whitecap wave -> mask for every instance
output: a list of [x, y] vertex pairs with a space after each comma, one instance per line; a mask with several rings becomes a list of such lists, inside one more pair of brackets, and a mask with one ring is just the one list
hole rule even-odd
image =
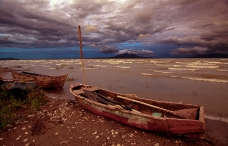
[[115, 67], [122, 68], [129, 68], [131, 67], [121, 66], [117, 66]]
[[154, 74], [146, 73], [141, 73], [142, 75], [149, 76], [153, 75]]
[[172, 73], [174, 72], [169, 72], [159, 71], [155, 70], [154, 72], [162, 73], [167, 74]]
[[181, 77], [181, 78], [193, 80], [199, 81], [203, 81], [216, 82], [224, 83], [228, 83], [228, 80], [215, 79], [211, 79], [199, 78], [185, 77]]
[[224, 83], [228, 83], [228, 80], [214, 79], [210, 79], [200, 78], [186, 77], [172, 76], [169, 77], [175, 78], [179, 78], [192, 80], [197, 81], [206, 81], [211, 82]]
[[204, 66], [196, 65], [198, 66], [194, 65], [189, 65], [186, 67], [193, 68], [218, 68], [220, 66]]
[[206, 119], [214, 120], [221, 121], [227, 123], [228, 123], [228, 117], [218, 117], [210, 115], [205, 115], [207, 114], [204, 115]]
[[219, 69], [215, 69], [218, 71], [223, 72], [228, 72], [228, 70]]
[[170, 70], [175, 70], [188, 71], [195, 71], [199, 69], [192, 69], [180, 68], [167, 68]]

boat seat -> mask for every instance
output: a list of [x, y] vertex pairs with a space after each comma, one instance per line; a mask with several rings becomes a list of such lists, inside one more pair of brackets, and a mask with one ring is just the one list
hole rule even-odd
[[84, 92], [84, 90], [82, 89], [78, 90], [74, 90], [73, 93], [79, 95], [79, 94], [83, 94]]
[[91, 91], [95, 91], [99, 89], [95, 87], [90, 87], [85, 90]]

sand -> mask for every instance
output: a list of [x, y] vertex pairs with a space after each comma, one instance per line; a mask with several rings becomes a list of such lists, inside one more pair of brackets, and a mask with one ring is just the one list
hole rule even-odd
[[38, 145], [36, 146], [45, 145], [49, 146], [52, 145], [70, 145], [68, 146], [79, 145], [83, 146], [92, 145], [99, 145], [103, 146], [110, 145], [120, 146], [135, 145], [151, 146], [152, 145], [156, 146], [163, 145], [208, 145], [214, 144], [215, 145], [225, 145], [225, 143], [221, 143], [221, 141], [212, 139], [204, 140], [192, 139], [188, 138], [156, 133], [148, 132], [140, 130], [127, 126], [114, 122], [110, 120], [93, 114], [85, 110], [73, 100], [54, 100], [52, 99], [47, 105], [43, 106], [42, 110], [34, 114], [28, 116], [14, 125], [10, 128], [4, 131], [0, 131], [0, 141], [1, 145], [24, 145]]

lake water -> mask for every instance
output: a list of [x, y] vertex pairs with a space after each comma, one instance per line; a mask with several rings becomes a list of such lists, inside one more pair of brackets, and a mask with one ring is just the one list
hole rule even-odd
[[[140, 97], [175, 102], [179, 102], [191, 104], [203, 105], [205, 108], [205, 118], [221, 121], [228, 123], [228, 108], [227, 104], [228, 98], [228, 59], [85, 59], [85, 68], [87, 84], [100, 87], [117, 92], [124, 93], [130, 93], [138, 95]], [[75, 81], [66, 81], [63, 90], [57, 91], [47, 91], [49, 95], [55, 98], [63, 98], [74, 99], [69, 90], [70, 84], [77, 83], [83, 83], [83, 76], [81, 70], [81, 63], [79, 59], [68, 59], [64, 60], [4, 60], [0, 61], [0, 65], [4, 67], [13, 67], [19, 70], [24, 70], [36, 73], [51, 75], [62, 75], [71, 72], [68, 76], [68, 80], [72, 79]], [[12, 78], [10, 72], [3, 75], [6, 78]]]

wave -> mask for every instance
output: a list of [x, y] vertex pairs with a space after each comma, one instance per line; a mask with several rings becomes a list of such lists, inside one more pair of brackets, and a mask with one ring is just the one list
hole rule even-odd
[[210, 79], [200, 78], [186, 77], [170, 76], [174, 78], [179, 78], [192, 80], [199, 81], [204, 81], [213, 82], [224, 83], [228, 83], [228, 80], [214, 79]]
[[218, 117], [210, 115], [205, 115], [207, 114], [204, 115], [206, 119], [214, 120], [221, 121], [227, 123], [228, 123], [228, 117]]
[[189, 65], [186, 67], [193, 68], [218, 68], [220, 66], [210, 66], [212, 65], [208, 66], [202, 66], [196, 65], [198, 66], [194, 65]]
[[154, 72], [162, 73], [167, 74], [172, 73], [174, 72], [167, 72], [154, 70]]
[[224, 72], [228, 72], [228, 70], [216, 69], [217, 71]]
[[167, 68], [170, 70], [175, 70], [188, 71], [197, 71], [199, 69], [190, 69], [178, 68]]
[[154, 74], [146, 73], [140, 73], [143, 75], [148, 76], [152, 76]]
[[106, 67], [106, 65], [92, 65], [95, 67]]
[[129, 68], [131, 67], [121, 66], [117, 66], [115, 67], [122, 68]]

